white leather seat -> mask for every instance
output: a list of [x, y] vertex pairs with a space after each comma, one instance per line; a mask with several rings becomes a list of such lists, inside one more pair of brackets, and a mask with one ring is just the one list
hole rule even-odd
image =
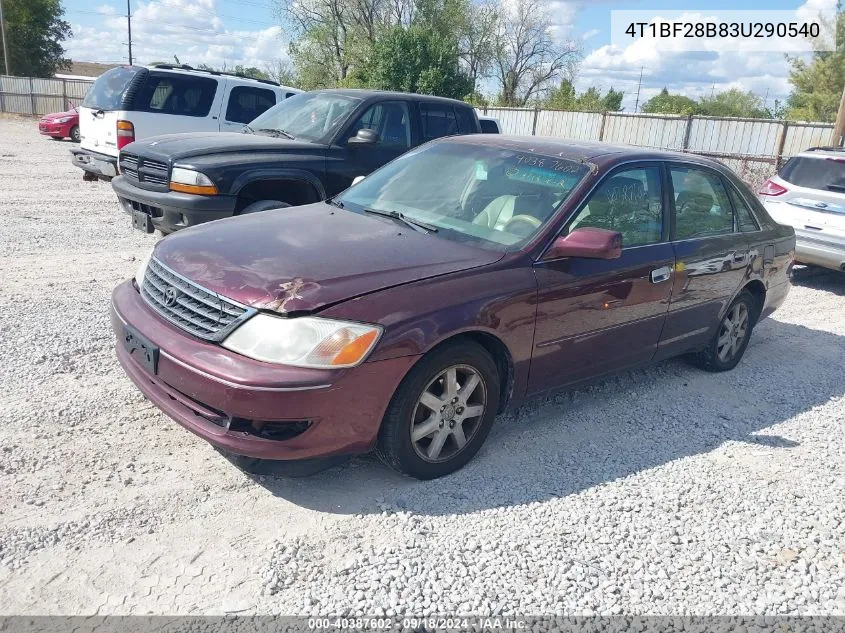
[[494, 230], [502, 231], [507, 223], [513, 217], [516, 197], [512, 195], [502, 195], [492, 200], [473, 221], [474, 224], [482, 225]]

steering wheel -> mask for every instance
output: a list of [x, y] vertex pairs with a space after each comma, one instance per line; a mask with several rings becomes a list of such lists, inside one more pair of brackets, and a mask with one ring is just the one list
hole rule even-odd
[[[503, 227], [503, 231], [510, 232], [519, 235], [527, 235], [541, 226], [541, 221], [533, 216], [525, 214], [521, 214], [512, 217], [511, 219], [507, 221]], [[519, 223], [528, 224], [528, 231], [513, 230], [512, 225], [519, 226]]]

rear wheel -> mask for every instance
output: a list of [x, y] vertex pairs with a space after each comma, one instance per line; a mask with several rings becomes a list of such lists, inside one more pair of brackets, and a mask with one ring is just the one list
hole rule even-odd
[[454, 472], [463, 466], [477, 453], [490, 431], [498, 408], [500, 388], [500, 381], [495, 361], [483, 347], [470, 341], [447, 345], [434, 351], [420, 361], [402, 382], [393, 397], [384, 418], [377, 446], [378, 456], [392, 468], [419, 479], [432, 479]]
[[276, 200], [260, 200], [252, 203], [248, 205], [237, 214], [241, 215], [281, 208], [285, 208], [291, 206], [290, 204]]
[[78, 143], [80, 142], [80, 130], [78, 125], [72, 127], [70, 131], [70, 137], [73, 142]]
[[757, 303], [753, 295], [743, 290], [730, 306], [722, 319], [716, 332], [707, 347], [700, 352], [690, 357], [691, 362], [702, 369], [713, 372], [718, 372], [733, 369], [740, 361], [748, 345], [756, 317]]

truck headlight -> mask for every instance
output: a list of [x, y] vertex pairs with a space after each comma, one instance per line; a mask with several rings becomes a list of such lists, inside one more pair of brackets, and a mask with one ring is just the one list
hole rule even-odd
[[179, 192], [203, 195], [216, 195], [218, 190], [209, 177], [202, 173], [194, 170], [180, 167], [174, 167], [171, 174], [169, 186], [170, 190]]
[[282, 318], [260, 313], [246, 321], [223, 341], [223, 347], [257, 360], [280, 364], [311, 368], [343, 368], [355, 366], [363, 362], [375, 345], [383, 331], [380, 326], [312, 317]]

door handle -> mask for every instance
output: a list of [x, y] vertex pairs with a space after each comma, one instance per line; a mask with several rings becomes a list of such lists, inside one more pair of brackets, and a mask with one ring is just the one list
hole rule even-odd
[[650, 279], [651, 283], [659, 283], [665, 281], [669, 279], [671, 275], [671, 267], [665, 266], [651, 271], [650, 275]]

